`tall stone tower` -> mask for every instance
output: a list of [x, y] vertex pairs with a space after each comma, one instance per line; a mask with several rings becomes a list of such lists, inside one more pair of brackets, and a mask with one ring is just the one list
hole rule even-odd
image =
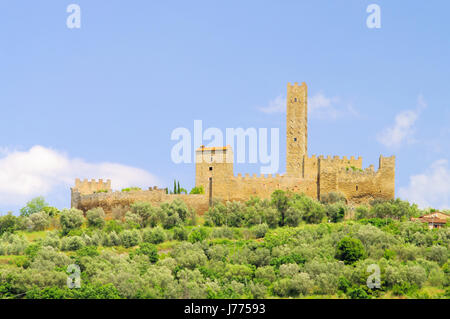
[[304, 156], [307, 156], [307, 87], [305, 81], [299, 86], [297, 82], [292, 85], [288, 82], [287, 89], [287, 121], [286, 134], [287, 138], [286, 167], [286, 174], [290, 176], [303, 176], [303, 160]]

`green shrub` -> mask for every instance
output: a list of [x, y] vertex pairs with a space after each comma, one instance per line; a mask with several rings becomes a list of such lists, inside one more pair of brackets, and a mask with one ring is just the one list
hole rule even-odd
[[18, 229], [19, 227], [20, 222], [18, 217], [14, 216], [10, 211], [7, 215], [1, 216], [0, 217], [0, 235], [7, 232], [11, 233]]
[[127, 211], [125, 215], [125, 226], [128, 228], [136, 228], [134, 229], [141, 228], [141, 227], [143, 223], [142, 218], [137, 214], [130, 212], [132, 211]]
[[284, 226], [285, 222], [285, 216], [286, 212], [289, 207], [289, 199], [285, 191], [279, 190], [275, 190], [271, 195], [271, 201], [274, 206], [277, 210], [280, 216], [279, 222], [280, 226]]
[[88, 256], [91, 257], [99, 256], [99, 254], [98, 250], [96, 246], [86, 246], [77, 250], [77, 255], [80, 257]]
[[119, 234], [119, 237], [122, 244], [125, 248], [129, 248], [138, 245], [140, 239], [138, 231], [134, 230], [125, 230]]
[[348, 293], [347, 293], [350, 298], [355, 299], [371, 299], [371, 298], [363, 288], [359, 287], [354, 287], [356, 288], [349, 289]]
[[428, 248], [426, 252], [426, 256], [428, 260], [434, 261], [438, 263], [440, 265], [444, 265], [448, 260], [448, 250], [447, 248], [442, 246], [435, 245], [433, 246]]
[[329, 193], [322, 195], [321, 196], [320, 200], [322, 204], [329, 204], [340, 203], [338, 202], [345, 204], [347, 201], [345, 197], [342, 193], [338, 192], [329, 192]]
[[207, 258], [202, 248], [197, 244], [193, 244], [189, 242], [182, 242], [174, 248], [171, 253], [172, 257], [176, 260], [179, 267], [184, 268], [194, 269], [195, 267], [199, 267], [205, 264], [207, 260]]
[[234, 235], [234, 233], [233, 229], [226, 227], [217, 227], [213, 229], [211, 235], [212, 238], [224, 238], [233, 239]]
[[103, 244], [105, 246], [119, 246], [122, 244], [121, 239], [118, 234], [114, 231], [112, 231], [108, 234], [106, 234], [104, 239]]
[[64, 209], [61, 213], [60, 218], [60, 222], [63, 233], [63, 234], [67, 234], [71, 230], [79, 228], [83, 224], [84, 220], [83, 212], [80, 210], [73, 208], [69, 209]]
[[159, 222], [159, 218], [157, 210], [157, 208], [152, 206], [150, 203], [144, 202], [134, 202], [130, 207], [131, 212], [136, 215], [140, 217], [139, 222], [142, 228], [143, 227], [144, 227], [150, 224], [150, 225], [154, 227]]
[[325, 206], [326, 213], [331, 222], [335, 223], [343, 221], [348, 209], [346, 205], [341, 201], [337, 201], [339, 202], [332, 203]]
[[290, 263], [286, 264], [282, 264], [279, 269], [280, 276], [283, 277], [292, 277], [296, 274], [299, 273], [299, 266], [295, 263]]
[[268, 199], [262, 200], [256, 197], [254, 197], [247, 201], [244, 213], [244, 225], [250, 227], [264, 223], [266, 223], [270, 228], [274, 228], [278, 226], [280, 222], [280, 215], [276, 208], [273, 207], [271, 202]]
[[120, 233], [124, 228], [120, 221], [114, 220], [108, 220], [107, 222], [106, 220], [106, 225], [104, 229], [107, 233], [115, 232], [116, 233]]
[[205, 194], [205, 191], [203, 186], [201, 185], [199, 186], [197, 186], [191, 189], [190, 194]]
[[277, 257], [272, 258], [270, 262], [270, 265], [274, 266], [277, 268], [284, 264], [294, 264], [292, 263], [300, 264], [304, 264], [306, 260], [303, 256], [294, 252], [292, 252], [287, 255], [285, 255]]
[[46, 213], [42, 211], [43, 212], [37, 212], [30, 215], [29, 218], [31, 225], [32, 229], [35, 231], [41, 231], [45, 229], [50, 226], [50, 216]]
[[316, 200], [309, 197], [304, 194], [294, 194], [290, 200], [288, 204], [289, 208], [287, 209], [291, 211], [292, 218], [291, 226], [295, 226], [296, 221], [302, 219], [308, 223], [320, 223], [326, 215], [325, 210], [322, 204]]
[[29, 216], [35, 213], [41, 212], [44, 208], [48, 206], [48, 205], [45, 201], [44, 197], [40, 196], [40, 197], [33, 198], [33, 199], [28, 202], [27, 202], [26, 206], [20, 209], [20, 212], [21, 216]]
[[383, 256], [383, 258], [387, 259], [388, 260], [394, 260], [396, 255], [395, 251], [389, 249], [385, 249]]
[[188, 239], [188, 231], [185, 227], [181, 226], [178, 226], [173, 228], [174, 238], [175, 240], [184, 241]]
[[49, 232], [45, 238], [43, 239], [42, 240], [42, 246], [49, 246], [59, 250], [60, 247], [60, 239], [57, 234], [56, 232]]
[[108, 193], [108, 190], [106, 189], [102, 189], [94, 191], [94, 193]]
[[169, 229], [182, 224], [186, 219], [190, 212], [188, 206], [181, 200], [177, 199], [169, 203], [164, 203], [160, 205], [161, 213], [160, 211], [161, 217], [161, 221], [164, 228]]
[[376, 202], [373, 202], [369, 213], [371, 217], [383, 218], [404, 219], [408, 219], [412, 217], [418, 217], [420, 214], [419, 210], [416, 204], [411, 205], [408, 201], [403, 201], [397, 198], [398, 199], [392, 200]]
[[103, 228], [105, 225], [105, 214], [104, 210], [100, 207], [98, 208], [92, 209], [86, 212], [86, 218], [89, 226], [100, 228]]
[[255, 236], [255, 238], [264, 238], [269, 228], [269, 226], [265, 223], [258, 225], [253, 227], [253, 232]]
[[144, 229], [143, 234], [143, 241], [147, 243], [156, 244], [157, 244], [161, 243], [165, 241], [167, 237], [165, 232], [160, 226], [153, 228], [149, 229], [149, 228]]
[[200, 242], [204, 240], [208, 237], [208, 231], [203, 227], [196, 227], [192, 229], [192, 230], [189, 234], [188, 239], [191, 243]]
[[290, 278], [284, 278], [279, 280], [274, 283], [273, 290], [276, 295], [283, 297], [296, 297], [300, 295], [305, 295], [309, 293], [312, 289], [314, 284], [307, 273], [299, 273]]
[[357, 220], [362, 219], [369, 218], [370, 214], [370, 208], [364, 205], [360, 205], [362, 206], [358, 206], [355, 210], [355, 217]]
[[261, 267], [258, 267], [255, 271], [255, 279], [259, 282], [261, 282], [268, 286], [269, 285], [270, 285], [275, 281], [276, 277], [275, 271], [273, 267], [269, 266], [265, 266]]
[[149, 261], [152, 263], [156, 263], [158, 260], [158, 252], [156, 247], [154, 244], [143, 242], [145, 243], [141, 243], [139, 248], [136, 250], [136, 254], [140, 255], [144, 255], [148, 257]]
[[227, 208], [224, 204], [220, 203], [218, 203], [213, 206], [209, 208], [207, 212], [204, 215], [205, 221], [205, 225], [208, 226], [220, 226], [218, 227], [225, 225], [226, 221]]
[[127, 187], [129, 188], [124, 188], [120, 190], [123, 192], [138, 191], [142, 190], [141, 189], [140, 187]]
[[351, 285], [350, 281], [345, 277], [344, 276], [340, 276], [338, 279], [338, 289], [346, 294], [349, 289], [350, 289]]
[[293, 205], [294, 206], [290, 206], [286, 211], [285, 216], [285, 225], [292, 227], [297, 227], [302, 219], [303, 215], [303, 211], [298, 207], [296, 207]]
[[62, 250], [73, 251], [80, 249], [85, 246], [85, 244], [83, 240], [80, 236], [71, 236], [69, 237], [64, 237], [61, 241], [61, 248]]
[[7, 233], [3, 233], [0, 237], [0, 255], [20, 255], [24, 253], [29, 246], [29, 244], [26, 239], [22, 236], [16, 234], [5, 232]]
[[359, 260], [364, 258], [365, 254], [364, 246], [360, 240], [355, 238], [348, 237], [344, 237], [337, 245], [336, 253], [335, 257], [340, 260], [347, 264], [352, 264]]

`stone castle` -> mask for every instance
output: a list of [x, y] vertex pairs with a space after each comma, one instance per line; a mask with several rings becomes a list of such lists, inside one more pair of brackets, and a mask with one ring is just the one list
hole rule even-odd
[[126, 207], [137, 201], [145, 201], [156, 205], [163, 202], [170, 202], [177, 198], [185, 201], [187, 205], [195, 209], [200, 213], [206, 211], [211, 204], [213, 198], [224, 201], [245, 201], [254, 196], [262, 198], [269, 198], [272, 192], [279, 189], [299, 193], [304, 193], [312, 198], [319, 199], [324, 195], [331, 192], [339, 192], [343, 194], [349, 204], [355, 204], [366, 203], [374, 199], [393, 199], [395, 195], [395, 156], [387, 157], [379, 156], [379, 167], [376, 172], [372, 164], [363, 170], [362, 165], [362, 158], [317, 155], [308, 156], [307, 149], [307, 87], [305, 83], [287, 84], [287, 126], [286, 137], [287, 141], [286, 166], [286, 174], [252, 176], [239, 174], [235, 176], [233, 170], [233, 152], [230, 146], [218, 147], [206, 147], [202, 146], [196, 150], [196, 175], [195, 186], [204, 186], [205, 194], [167, 194], [165, 189], [160, 189], [155, 186], [148, 189], [128, 192], [111, 192], [111, 180], [87, 181], [76, 180], [75, 185], [71, 190], [72, 198], [71, 206], [85, 211], [95, 207], [103, 207], [106, 212], [110, 212], [115, 207]]

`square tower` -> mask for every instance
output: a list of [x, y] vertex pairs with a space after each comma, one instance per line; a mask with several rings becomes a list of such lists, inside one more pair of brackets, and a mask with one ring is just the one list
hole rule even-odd
[[293, 176], [302, 176], [303, 168], [303, 160], [306, 155], [307, 157], [307, 87], [305, 81], [299, 86], [297, 82], [292, 85], [288, 82], [287, 89], [287, 116], [286, 135], [287, 141], [286, 145], [287, 149], [286, 156], [286, 175]]
[[202, 145], [201, 147], [196, 150], [196, 181], [195, 185], [198, 187], [203, 186], [207, 194], [208, 192], [209, 178], [213, 178], [216, 191], [219, 186], [225, 187], [227, 181], [228, 181], [234, 176], [233, 169], [233, 153], [231, 147], [228, 145], [224, 147], [206, 147]]

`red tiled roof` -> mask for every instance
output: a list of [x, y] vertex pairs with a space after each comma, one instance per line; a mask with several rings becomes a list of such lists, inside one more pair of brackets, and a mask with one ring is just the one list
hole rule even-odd
[[446, 224], [447, 220], [445, 219], [433, 218], [425, 217], [421, 217], [419, 218], [412, 218], [411, 220], [415, 221], [431, 223], [442, 224]]
[[[436, 211], [434, 212], [433, 212], [429, 214], [422, 216], [420, 217], [429, 218], [438, 218], [443, 217], [449, 220], [450, 216], [449, 214], [437, 211]], [[440, 216], [440, 217], [435, 216], [437, 215]]]

